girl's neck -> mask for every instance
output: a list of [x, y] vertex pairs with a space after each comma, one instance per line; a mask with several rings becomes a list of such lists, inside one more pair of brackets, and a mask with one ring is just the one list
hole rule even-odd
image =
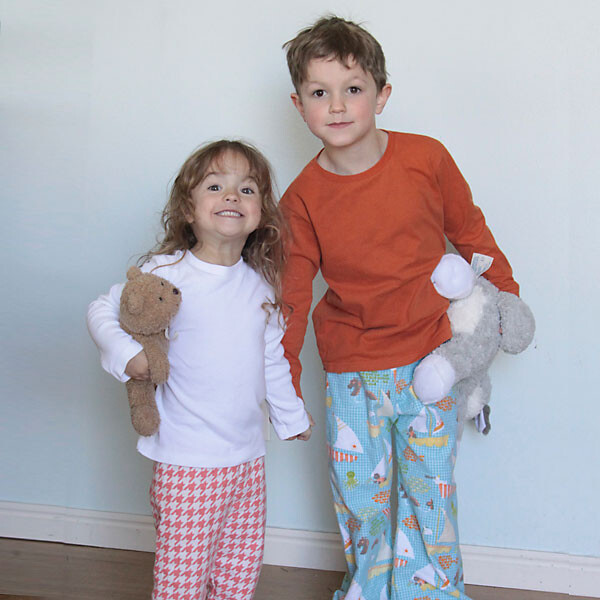
[[204, 244], [197, 243], [191, 250], [192, 254], [197, 258], [205, 262], [212, 264], [224, 266], [232, 266], [238, 263], [241, 257], [241, 252], [244, 247], [233, 247], [230, 245], [217, 245], [204, 243]]
[[374, 166], [381, 158], [385, 152], [388, 141], [388, 135], [385, 131], [375, 129], [372, 134], [359, 141], [351, 146], [339, 148], [333, 147], [325, 147], [317, 159], [318, 164], [327, 171], [340, 175], [354, 175], [365, 171]]

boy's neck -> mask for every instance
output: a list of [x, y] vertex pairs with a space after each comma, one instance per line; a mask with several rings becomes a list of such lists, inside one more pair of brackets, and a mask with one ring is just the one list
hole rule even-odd
[[356, 143], [346, 147], [337, 147], [325, 146], [317, 159], [318, 164], [327, 171], [340, 175], [354, 175], [366, 171], [377, 163], [383, 155], [386, 149], [388, 141], [388, 133], [382, 130], [374, 129], [371, 135], [366, 136]]

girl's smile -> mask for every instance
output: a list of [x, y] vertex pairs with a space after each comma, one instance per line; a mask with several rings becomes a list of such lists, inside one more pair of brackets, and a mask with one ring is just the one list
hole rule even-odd
[[240, 212], [231, 210], [225, 210], [215, 213], [219, 216], [226, 217], [240, 218], [243, 216]]

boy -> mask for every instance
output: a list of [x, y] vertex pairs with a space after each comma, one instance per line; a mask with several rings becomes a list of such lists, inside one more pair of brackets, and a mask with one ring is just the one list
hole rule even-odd
[[[445, 235], [468, 261], [475, 251], [495, 259], [486, 276], [502, 290], [519, 294], [510, 266], [496, 244], [479, 209], [473, 204], [468, 186], [444, 146], [428, 137], [377, 130], [375, 120], [390, 96], [383, 52], [378, 42], [359, 25], [336, 17], [325, 17], [284, 45], [295, 91], [290, 98], [312, 133], [322, 141], [324, 147], [291, 184], [281, 202], [292, 232], [283, 301], [291, 308], [284, 344], [298, 394], [301, 368], [299, 360], [311, 302], [312, 280], [320, 268], [329, 288], [313, 314], [318, 347], [327, 375], [327, 431], [331, 482], [335, 508], [344, 543], [348, 572], [334, 599], [466, 599], [456, 525], [457, 504], [453, 471], [456, 458], [456, 404], [453, 394], [436, 404], [424, 406], [411, 390], [412, 375], [417, 362], [452, 335], [445, 312], [449, 303], [435, 292], [429, 277], [446, 249]], [[392, 437], [394, 445], [399, 502], [395, 539], [393, 543], [389, 501], [392, 477]]]

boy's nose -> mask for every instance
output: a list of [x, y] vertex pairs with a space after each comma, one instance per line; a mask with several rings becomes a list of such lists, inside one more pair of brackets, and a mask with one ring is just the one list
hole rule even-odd
[[345, 105], [341, 97], [339, 97], [333, 96], [331, 100], [330, 107], [330, 112], [335, 113], [339, 112], [343, 112], [345, 109]]

